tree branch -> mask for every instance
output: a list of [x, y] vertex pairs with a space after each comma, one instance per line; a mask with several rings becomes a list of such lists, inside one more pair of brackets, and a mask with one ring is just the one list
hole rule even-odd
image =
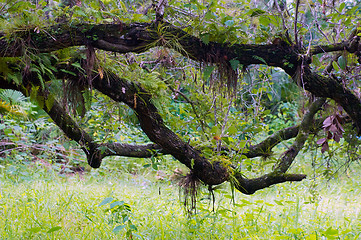
[[[0, 56], [20, 56], [27, 47], [34, 48], [41, 52], [48, 52], [72, 46], [89, 45], [105, 50], [123, 53], [129, 51], [140, 53], [155, 46], [162, 46], [173, 48], [188, 57], [194, 60], [213, 64], [213, 63], [230, 68], [230, 60], [238, 60], [242, 65], [259, 64], [264, 64], [283, 68], [292, 78], [300, 75], [299, 66], [303, 66], [302, 82], [295, 78], [296, 83], [318, 97], [328, 97], [340, 104], [351, 117], [357, 128], [357, 132], [361, 135], [361, 101], [339, 81], [330, 77], [325, 77], [311, 71], [307, 64], [311, 62], [311, 58], [304, 58], [296, 47], [285, 44], [254, 45], [250, 44], [235, 44], [231, 45], [212, 42], [205, 44], [199, 39], [167, 23], [156, 23], [108, 24], [81, 24], [69, 26], [64, 24], [51, 26], [45, 31], [37, 32], [31, 30], [15, 34], [15, 39], [9, 40], [0, 33]], [[359, 36], [349, 39], [348, 51], [357, 51], [359, 44]], [[327, 50], [338, 50], [345, 46], [345, 42], [328, 49], [324, 46], [314, 48], [313, 54]]]
[[[57, 100], [53, 100], [52, 106], [48, 110], [46, 104], [42, 103], [43, 109], [50, 117], [60, 129], [62, 129], [66, 136], [75, 141], [79, 144], [86, 155], [90, 166], [96, 168], [100, 167], [102, 159], [107, 156], [115, 156], [113, 155], [140, 158], [149, 158], [160, 153], [167, 153], [161, 147], [156, 144], [136, 145], [117, 143], [105, 143], [99, 144], [73, 120]], [[17, 90], [21, 92], [26, 96], [30, 96], [31, 92], [23, 87], [9, 82], [0, 75], [0, 84], [1, 88]], [[42, 89], [38, 84], [37, 95], [44, 97], [44, 102], [51, 98], [54, 99], [56, 98], [46, 90]], [[27, 76], [32, 83], [37, 83], [33, 80], [38, 76]]]
[[326, 99], [318, 99], [312, 103], [308, 111], [305, 115], [299, 127], [299, 131], [295, 140], [291, 147], [284, 153], [272, 172], [264, 175], [260, 177], [252, 179], [248, 179], [242, 176], [241, 172], [236, 172], [235, 175], [236, 180], [235, 183], [235, 187], [241, 192], [247, 194], [252, 194], [256, 191], [272, 185], [288, 181], [300, 181], [307, 177], [303, 174], [286, 174], [287, 169], [288, 170], [298, 153], [302, 148], [308, 136], [310, 127], [312, 126], [313, 117], [320, 109], [324, 103]]

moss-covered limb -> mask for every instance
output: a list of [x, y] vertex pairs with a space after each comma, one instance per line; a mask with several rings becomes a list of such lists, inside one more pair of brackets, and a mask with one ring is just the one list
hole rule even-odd
[[298, 128], [298, 132], [295, 140], [291, 147], [286, 151], [284, 152], [279, 161], [272, 172], [264, 175], [258, 178], [248, 179], [242, 176], [241, 172], [235, 172], [234, 176], [236, 180], [234, 181], [237, 189], [243, 193], [248, 194], [252, 194], [256, 191], [270, 186], [276, 184], [288, 181], [300, 181], [307, 177], [303, 174], [286, 174], [293, 161], [303, 147], [306, 140], [309, 134], [309, 131], [312, 125], [314, 115], [320, 110], [322, 106], [325, 102], [325, 99], [321, 98], [314, 101], [311, 105], [308, 111], [304, 116], [303, 120]]
[[57, 101], [53, 101], [55, 102], [49, 111], [46, 107], [44, 109], [52, 119], [56, 123], [58, 127], [62, 129], [66, 136], [80, 144], [87, 157], [88, 162], [90, 166], [96, 168], [100, 167], [103, 157], [115, 155], [120, 156], [142, 158], [149, 158], [156, 155], [157, 151], [162, 152], [161, 148], [155, 144], [140, 145], [136, 145], [117, 143], [105, 143], [99, 144], [94, 141], [95, 140], [77, 124]]
[[[43, 106], [43, 110], [47, 113], [58, 127], [64, 132], [66, 136], [75, 141], [80, 145], [87, 156], [88, 162], [92, 167], [99, 167], [103, 158], [107, 156], [115, 155], [120, 156], [142, 158], [148, 158], [160, 153], [166, 153], [161, 147], [155, 144], [136, 145], [117, 143], [105, 143], [99, 144], [94, 141], [94, 139], [77, 124], [58, 101], [54, 100], [51, 105], [50, 109], [46, 108], [46, 104], [40, 104]], [[6, 89], [11, 89], [20, 91], [25, 95], [29, 97], [31, 93], [26, 89], [6, 80], [0, 75], [0, 87]], [[48, 92], [40, 88], [36, 91], [38, 96], [43, 96], [45, 100], [49, 98], [56, 99]], [[36, 83], [36, 76], [32, 76], [28, 79]]]
[[288, 150], [284, 152], [276, 165], [272, 174], [279, 175], [280, 173], [284, 173], [288, 170], [295, 158], [303, 147], [309, 135], [309, 130], [312, 125], [313, 119], [315, 115], [322, 107], [326, 100], [325, 98], [321, 98], [314, 101], [311, 105], [309, 109], [304, 116], [299, 128], [299, 130], [295, 140]]
[[343, 51], [345, 50], [351, 53], [355, 53], [355, 52], [359, 51], [361, 44], [360, 40], [360, 36], [356, 36], [360, 31], [356, 29], [350, 34], [350, 35], [347, 40], [345, 40], [339, 43], [336, 43], [327, 45], [323, 45], [315, 46], [311, 48], [311, 53], [312, 55], [322, 53], [330, 52]]
[[[187, 57], [197, 61], [212, 63], [218, 63], [227, 62], [232, 59], [237, 60], [242, 64], [246, 65], [257, 64], [267, 64], [271, 66], [284, 66], [289, 64], [298, 62], [298, 55], [292, 46], [285, 45], [269, 44], [265, 45], [247, 44], [233, 44], [210, 42], [206, 44], [199, 38], [191, 35], [182, 30], [167, 23], [159, 23], [158, 28], [162, 30], [156, 32], [157, 39], [158, 38], [163, 40], [157, 43], [164, 46], [173, 48], [183, 54]], [[156, 35], [150, 35], [153, 37]]]
[[[293, 46], [273, 44], [265, 45], [239, 44], [230, 45], [213, 42], [205, 44], [198, 38], [188, 34], [182, 30], [166, 23], [159, 23], [160, 25], [149, 23], [142, 24], [136, 23], [130, 24], [100, 24], [96, 25], [88, 24], [81, 24], [69, 26], [64, 24], [52, 26], [38, 33], [31, 30], [27, 32], [14, 33], [9, 39], [0, 34], [0, 56], [11, 56], [23, 54], [25, 45], [28, 45], [41, 52], [47, 52], [72, 46], [85, 45], [92, 45], [99, 48], [110, 51], [118, 51], [123, 53], [128, 51], [137, 52], [145, 51], [153, 46], [162, 45], [176, 50], [188, 57], [198, 61], [218, 64], [230, 67], [229, 61], [236, 58], [242, 65], [258, 64], [264, 64], [281, 67], [292, 77], [298, 76], [295, 81], [299, 86], [304, 88], [316, 96], [332, 98], [343, 107], [353, 120], [357, 128], [359, 134], [361, 134], [361, 101], [339, 81], [331, 77], [325, 77], [313, 72], [307, 65], [309, 59], [302, 59], [295, 48]], [[302, 77], [299, 70], [301, 65], [303, 66]], [[354, 50], [354, 46], [349, 48]]]
[[274, 66], [283, 66], [283, 62], [288, 60], [297, 59], [297, 55], [290, 46], [286, 47], [272, 44], [266, 45], [240, 44], [230, 45], [213, 42], [206, 44], [200, 39], [187, 33], [181, 29], [173, 26], [167, 23], [137, 23], [125, 24], [122, 23], [118, 24], [76, 24], [74, 25], [62, 24], [51, 26], [39, 32], [31, 29], [14, 33], [9, 37], [0, 32], [0, 56], [19, 56], [23, 54], [25, 47], [31, 47], [40, 52], [49, 52], [74, 46], [86, 45], [90, 44], [97, 48], [109, 51], [119, 52], [123, 53], [128, 52], [141, 52], [155, 46], [160, 45], [175, 49], [186, 56], [198, 61], [214, 63], [236, 59], [245, 65], [254, 64], [268, 64]]
[[350, 90], [344, 87], [342, 83], [335, 79], [331, 77], [325, 77], [313, 72], [309, 68], [305, 68], [303, 77], [302, 82], [304, 88], [312, 93], [318, 97], [324, 97], [332, 99], [337, 103], [340, 104], [350, 117], [355, 125], [357, 129], [358, 134], [361, 135], [361, 100], [354, 95]]
[[[194, 171], [194, 172], [204, 183], [212, 185], [219, 184], [228, 180], [228, 170], [222, 162], [210, 162], [200, 155], [198, 151], [179, 139], [177, 136], [164, 126], [163, 122], [151, 102], [147, 93], [138, 86], [113, 76], [106, 76], [102, 79], [99, 77], [93, 80], [94, 87], [102, 89], [104, 93], [111, 92], [116, 100], [125, 102], [137, 112], [144, 131], [156, 141], [164, 144], [168, 144], [168, 150], [163, 150], [152, 144], [138, 148], [115, 143], [104, 145], [95, 145], [91, 137], [81, 130], [73, 120], [68, 116], [56, 101], [48, 113], [53, 119], [63, 130], [71, 138], [80, 142], [86, 146], [92, 145], [92, 147], [85, 149], [90, 163], [93, 167], [99, 165], [103, 157], [110, 155], [116, 155], [138, 157], [146, 157], [155, 152], [151, 150], [159, 150], [165, 153], [167, 151]], [[292, 178], [284, 176], [282, 177], [276, 177], [260, 178], [252, 180], [242, 178], [238, 181], [244, 184], [239, 188], [242, 193], [250, 194], [261, 187], [267, 187], [274, 184], [292, 180]], [[144, 122], [151, 123], [150, 128], [144, 126]], [[143, 96], [137, 100], [133, 96]], [[155, 118], [158, 121], [154, 122]], [[247, 189], [247, 192], [242, 190]]]
[[[79, 46], [92, 44], [95, 47], [109, 51], [113, 51], [117, 52], [117, 48], [107, 47], [111, 45], [117, 45], [119, 49], [123, 49], [119, 52], [133, 52], [144, 51], [147, 49], [142, 47], [148, 43], [144, 39], [151, 39], [140, 34], [147, 34], [147, 26], [150, 24], [142, 24], [138, 23], [128, 24], [79, 24], [71, 25], [62, 23], [64, 24], [54, 25], [40, 31], [34, 31], [32, 28], [25, 31], [18, 31], [13, 33], [9, 36], [0, 32], [0, 57], [13, 57], [23, 55], [26, 49], [30, 48], [35, 50], [38, 52], [50, 52], [74, 46]], [[144, 31], [135, 33], [133, 34], [134, 31], [139, 28], [144, 29]], [[127, 36], [129, 32], [132, 37]]]
[[[282, 129], [274, 133], [259, 143], [255, 145], [251, 145], [244, 150], [240, 149], [229, 149], [225, 147], [222, 147], [222, 151], [228, 152], [232, 150], [232, 151], [239, 152], [248, 158], [263, 157], [269, 157], [272, 153], [272, 149], [280, 143], [282, 142], [296, 137], [300, 129], [300, 125], [296, 125], [294, 126]], [[322, 124], [325, 118], [320, 118], [311, 122], [309, 131], [313, 134], [317, 133], [318, 131], [322, 129]], [[342, 119], [346, 122], [350, 122], [344, 118]]]
[[342, 42], [328, 45], [324, 45], [316, 46], [312, 47], [311, 50], [312, 55], [323, 53], [339, 51], [347, 50], [350, 46], [350, 42], [348, 41], [344, 41]]
[[262, 156], [268, 156], [270, 155], [273, 148], [274, 147], [283, 141], [296, 137], [298, 133], [299, 129], [299, 125], [294, 126], [290, 127], [283, 129], [282, 129], [274, 133], [261, 142], [255, 145], [252, 145], [242, 154], [249, 158], [252, 158]]
[[151, 141], [157, 144], [166, 152], [170, 154], [191, 169], [198, 178], [206, 184], [211, 185], [216, 185], [228, 180], [229, 173], [227, 168], [220, 162], [210, 162], [209, 160], [202, 156], [201, 152], [197, 150], [184, 141], [170, 129], [166, 127], [161, 116], [159, 114], [157, 109], [153, 104], [151, 100], [151, 95], [145, 91], [142, 87], [136, 84], [120, 78], [108, 71], [103, 71], [105, 72], [103, 77], [98, 76], [94, 78], [92, 83], [94, 88], [118, 102], [124, 102], [135, 111], [140, 122], [141, 127]]
[[[78, 45], [89, 45], [110, 51], [117, 51], [122, 53], [130, 51], [135, 52], [141, 52], [158, 45], [162, 45], [176, 50], [188, 57], [198, 61], [218, 64], [230, 67], [229, 61], [233, 59], [238, 60], [242, 65], [259, 64], [282, 67], [291, 77], [300, 76], [299, 66], [304, 66], [301, 77], [296, 78], [296, 83], [316, 96], [332, 98], [343, 107], [353, 120], [357, 128], [359, 134], [361, 134], [361, 101], [338, 80], [328, 76], [322, 76], [312, 71], [307, 65], [309, 59], [302, 59], [295, 48], [286, 44], [253, 45], [249, 44], [238, 44], [230, 45], [213, 42], [205, 44], [198, 38], [189, 34], [178, 28], [166, 23], [158, 23], [162, 25], [147, 23], [143, 24], [133, 23], [131, 24], [81, 24], [69, 26], [65, 24], [52, 26], [38, 33], [31, 30], [27, 32], [14, 33], [9, 39], [0, 34], [0, 56], [11, 56], [23, 54], [26, 43], [40, 52], [47, 52]], [[348, 49], [353, 51], [358, 42], [353, 38]]]
[[235, 177], [236, 180], [234, 182], [236, 188], [241, 192], [245, 194], [250, 195], [254, 193], [259, 190], [269, 187], [273, 185], [286, 182], [301, 181], [307, 177], [305, 174], [280, 174], [276, 175], [271, 173], [270, 174], [266, 174], [260, 177], [251, 179], [244, 178], [240, 173], [236, 173], [234, 177]]

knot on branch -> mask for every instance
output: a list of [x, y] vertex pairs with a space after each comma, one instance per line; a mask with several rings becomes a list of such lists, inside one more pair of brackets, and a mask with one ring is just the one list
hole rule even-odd
[[303, 174], [276, 174], [274, 173], [266, 174], [260, 177], [251, 179], [244, 178], [241, 174], [242, 173], [236, 173], [234, 176], [236, 180], [235, 185], [236, 189], [243, 193], [247, 195], [251, 195], [257, 191], [271, 186], [277, 184], [289, 181], [291, 182], [294, 181], [301, 181], [307, 177], [307, 175]]
[[350, 39], [348, 44], [346, 48], [347, 51], [351, 53], [354, 53], [360, 50], [360, 45], [361, 45], [360, 41], [360, 37], [359, 36], [355, 36], [351, 39]]
[[83, 148], [83, 149], [87, 156], [87, 160], [89, 165], [93, 168], [99, 168], [101, 165], [103, 157], [104, 159], [104, 154], [101, 153], [105, 150], [102, 151], [102, 148], [96, 145], [93, 146], [89, 147], [89, 149], [87, 149]]

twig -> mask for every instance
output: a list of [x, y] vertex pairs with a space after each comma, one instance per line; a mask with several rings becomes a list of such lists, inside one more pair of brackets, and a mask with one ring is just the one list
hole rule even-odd
[[294, 30], [295, 38], [295, 42], [297, 47], [301, 47], [299, 45], [298, 34], [297, 29], [298, 15], [298, 11], [300, 0], [297, 0], [296, 4], [295, 15]]

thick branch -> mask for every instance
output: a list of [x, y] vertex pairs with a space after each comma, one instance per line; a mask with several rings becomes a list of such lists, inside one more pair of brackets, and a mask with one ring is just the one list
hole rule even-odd
[[[258, 64], [265, 64], [282, 68], [292, 77], [298, 76], [296, 83], [318, 97], [328, 97], [340, 104], [351, 117], [357, 128], [358, 133], [361, 134], [361, 101], [339, 81], [330, 77], [325, 77], [311, 71], [307, 66], [311, 59], [305, 59], [301, 57], [297, 48], [284, 44], [255, 45], [249, 44], [236, 44], [230, 45], [213, 42], [205, 44], [198, 38], [190, 35], [180, 29], [165, 23], [133, 23], [131, 24], [81, 24], [69, 26], [64, 24], [52, 26], [39, 33], [31, 30], [14, 34], [15, 38], [8, 40], [0, 33], [0, 56], [17, 56], [22, 55], [27, 46], [42, 52], [48, 52], [72, 46], [89, 45], [105, 50], [124, 53], [129, 51], [136, 52], [143, 52], [152, 47], [160, 45], [175, 49], [186, 56], [197, 61], [220, 64], [229, 66], [229, 60], [236, 59], [243, 65]], [[360, 39], [356, 37], [330, 47], [323, 46], [314, 48], [313, 54], [325, 51], [339, 50], [345, 47], [349, 52], [356, 51]], [[303, 67], [302, 74], [299, 73], [302, 65]]]
[[326, 99], [322, 98], [315, 100], [311, 105], [309, 109], [304, 116], [302, 121], [300, 125], [299, 131], [294, 142], [289, 148], [282, 156], [275, 168], [273, 172], [275, 174], [284, 173], [288, 170], [295, 158], [303, 147], [306, 141], [309, 134], [309, 130], [312, 125], [314, 115], [320, 110], [324, 103], [325, 103]]
[[351, 34], [348, 38], [348, 39], [339, 43], [332, 44], [328, 45], [324, 45], [316, 46], [312, 47], [311, 52], [312, 55], [322, 53], [339, 51], [343, 51], [345, 50], [351, 53], [353, 53], [357, 51], [359, 51], [361, 45], [360, 38], [360, 37], [356, 35], [360, 32], [356, 30], [351, 33]]
[[244, 178], [240, 173], [239, 173], [234, 176], [237, 180], [236, 184], [235, 182], [235, 187], [241, 192], [245, 194], [250, 195], [254, 193], [259, 190], [269, 187], [273, 185], [289, 181], [301, 181], [306, 178], [306, 175], [302, 174], [271, 174], [273, 173], [263, 175], [263, 176], [257, 178], [251, 179]]
[[300, 181], [307, 177], [303, 174], [286, 174], [287, 169], [288, 170], [298, 153], [302, 148], [308, 136], [310, 127], [312, 126], [313, 117], [320, 109], [324, 103], [326, 99], [319, 99], [313, 102], [308, 111], [305, 115], [299, 127], [299, 131], [295, 140], [291, 147], [283, 154], [279, 162], [275, 167], [274, 171], [270, 173], [257, 178], [251, 179], [244, 178], [241, 173], [236, 173], [236, 188], [243, 193], [248, 194], [252, 194], [256, 191], [275, 184], [284, 182], [289, 181]]
[[[99, 144], [73, 120], [58, 101], [52, 99], [53, 103], [49, 110], [44, 103], [40, 104], [43, 108], [59, 128], [62, 129], [66, 136], [80, 144], [87, 157], [89, 165], [96, 168], [100, 166], [102, 159], [107, 156], [111, 156], [115, 155], [120, 156], [142, 158], [148, 158], [160, 153], [166, 153], [157, 144], [136, 145], [117, 143], [105, 143]], [[0, 75], [0, 84], [1, 88], [11, 89], [21, 91], [26, 96], [30, 96], [31, 93], [26, 89], [21, 86], [18, 86], [5, 80]], [[37, 90], [37, 95], [44, 97], [44, 101], [46, 101], [50, 98], [55, 99], [48, 91], [43, 90], [39, 87]], [[29, 76], [32, 83], [36, 82], [36, 76]]]
[[219, 184], [227, 180], [229, 175], [228, 170], [219, 162], [210, 162], [200, 154], [202, 153], [195, 149], [187, 143], [180, 139], [176, 134], [166, 127], [156, 108], [151, 101], [151, 95], [144, 90], [141, 86], [134, 83], [128, 82], [105, 70], [105, 74], [103, 78], [99, 76], [93, 79], [93, 87], [110, 97], [116, 101], [125, 103], [136, 112], [142, 129], [146, 133], [150, 140], [162, 147], [165, 151], [169, 153], [193, 171], [197, 177], [205, 183], [211, 185]]
[[[72, 46], [89, 45], [105, 50], [124, 53], [129, 51], [136, 52], [142, 52], [152, 47], [161, 45], [176, 49], [189, 58], [203, 62], [221, 64], [229, 64], [229, 60], [234, 59], [245, 65], [256, 64], [265, 64], [283, 68], [289, 75], [293, 77], [302, 71], [301, 77], [297, 80], [298, 84], [317, 96], [331, 98], [342, 105], [357, 126], [359, 133], [361, 133], [361, 102], [347, 89], [335, 79], [321, 76], [311, 71], [307, 66], [309, 59], [301, 59], [296, 48], [285, 44], [256, 45], [242, 44], [229, 45], [212, 42], [205, 44], [198, 38], [190, 35], [180, 29], [165, 23], [161, 26], [152, 24], [133, 24], [96, 25], [84, 24], [71, 26], [57, 25], [39, 33], [33, 31], [23, 32], [19, 34], [17, 39], [10, 41], [0, 35], [0, 56], [19, 56], [23, 54], [28, 46], [42, 52], [48, 52]], [[116, 101], [124, 102], [136, 112], [143, 130], [156, 145], [148, 145], [141, 148], [137, 146], [130, 146], [126, 152], [135, 156], [141, 152], [148, 156], [144, 151], [161, 150], [171, 154], [188, 167], [206, 184], [213, 185], [221, 183], [229, 179], [229, 171], [219, 162], [210, 162], [202, 156], [201, 152], [184, 142], [173, 132], [166, 127], [156, 108], [151, 101], [151, 96], [137, 84], [128, 82], [110, 73], [105, 73], [104, 77], [97, 76], [93, 81], [93, 86]], [[56, 102], [48, 112], [54, 120], [64, 131], [68, 135], [72, 135], [86, 149], [90, 164], [95, 167], [99, 166], [103, 157], [117, 152], [121, 153], [126, 147], [122, 145], [106, 145], [103, 152], [99, 149], [105, 145], [97, 145], [88, 134], [81, 130]], [[245, 179], [241, 176], [238, 177], [238, 189], [243, 192], [252, 193], [257, 190], [280, 182], [301, 180], [306, 176], [285, 174], [307, 137], [307, 131], [301, 126], [295, 141], [296, 146], [291, 148], [283, 155], [288, 159], [282, 159], [275, 172], [255, 179]], [[269, 144], [279, 141], [271, 138]], [[282, 138], [288, 136], [278, 135]], [[257, 149], [263, 149], [259, 145]]]
[[299, 129], [299, 125], [295, 126], [289, 127], [276, 132], [261, 142], [255, 145], [250, 146], [247, 150], [247, 151], [242, 154], [246, 156], [246, 157], [251, 158], [262, 156], [269, 156], [273, 148], [274, 147], [281, 142], [295, 137], [297, 136]]
[[348, 89], [344, 87], [342, 83], [337, 80], [330, 77], [325, 77], [320, 75], [313, 72], [308, 68], [305, 68], [303, 78], [301, 81], [305, 88], [306, 89], [311, 92], [318, 97], [326, 97], [332, 99], [343, 107], [353, 121], [357, 129], [358, 134], [361, 134], [361, 101]]

